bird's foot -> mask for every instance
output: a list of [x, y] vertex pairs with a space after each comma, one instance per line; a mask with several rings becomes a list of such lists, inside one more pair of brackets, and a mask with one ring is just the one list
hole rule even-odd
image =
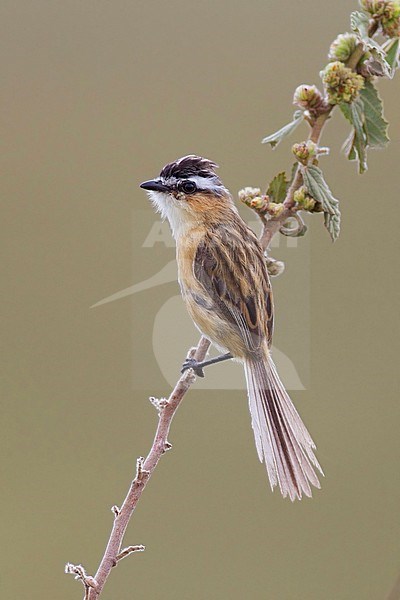
[[205, 375], [202, 367], [202, 363], [201, 363], [196, 360], [192, 358], [187, 358], [184, 362], [182, 366], [181, 373], [183, 373], [187, 370], [189, 369], [193, 369], [194, 373], [199, 377], [204, 377]]

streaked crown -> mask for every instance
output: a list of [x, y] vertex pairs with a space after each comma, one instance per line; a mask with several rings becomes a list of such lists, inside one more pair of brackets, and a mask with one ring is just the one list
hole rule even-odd
[[219, 167], [216, 163], [208, 159], [194, 155], [188, 155], [168, 164], [161, 170], [160, 177], [167, 180], [173, 177], [179, 179], [184, 179], [189, 178], [192, 176], [202, 177], [208, 179], [219, 179], [214, 170]]

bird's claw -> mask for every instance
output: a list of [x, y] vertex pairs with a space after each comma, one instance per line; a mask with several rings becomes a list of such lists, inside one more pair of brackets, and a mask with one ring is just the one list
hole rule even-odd
[[187, 358], [189, 359], [186, 359], [182, 366], [181, 373], [183, 373], [187, 370], [189, 369], [193, 369], [194, 373], [199, 377], [204, 377], [205, 375], [202, 367], [201, 367], [199, 362], [192, 358]]

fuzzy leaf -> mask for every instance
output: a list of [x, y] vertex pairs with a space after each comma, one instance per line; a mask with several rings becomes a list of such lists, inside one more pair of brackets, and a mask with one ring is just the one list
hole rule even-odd
[[370, 19], [368, 14], [360, 11], [355, 11], [350, 16], [351, 27], [358, 37], [364, 44], [366, 48], [370, 51], [375, 60], [379, 62], [382, 68], [382, 71], [385, 76], [392, 78], [394, 73], [386, 59], [386, 54], [382, 47], [373, 39], [368, 34]]
[[266, 193], [271, 198], [273, 202], [277, 203], [281, 203], [285, 200], [288, 183], [285, 172], [281, 172], [277, 175], [276, 175], [270, 183]]
[[348, 160], [353, 161], [357, 160], [357, 156], [356, 152], [354, 148], [354, 140], [355, 134], [353, 129], [352, 131], [344, 143], [342, 149], [345, 153], [346, 157], [347, 155]]
[[366, 154], [368, 139], [364, 127], [364, 106], [359, 97], [350, 104], [348, 103], [342, 103], [338, 105], [346, 118], [353, 126], [353, 130], [343, 145], [343, 149], [348, 159], [353, 160], [357, 159], [359, 163], [359, 171], [361, 174], [367, 170], [367, 152]]
[[330, 235], [333, 242], [339, 237], [340, 231], [340, 221], [341, 217], [340, 212], [338, 207], [334, 215], [324, 212], [324, 224], [328, 231]]
[[399, 55], [400, 51], [400, 38], [394, 38], [389, 40], [384, 47], [386, 54], [386, 60], [390, 67], [393, 73], [399, 66], [400, 59]]
[[360, 91], [360, 95], [363, 106], [363, 110], [365, 119], [365, 130], [368, 146], [372, 148], [383, 148], [388, 144], [389, 140], [387, 133], [388, 124], [383, 115], [383, 103], [374, 84], [370, 81], [365, 81], [365, 87]]
[[333, 242], [338, 238], [340, 231], [340, 217], [339, 202], [333, 195], [330, 189], [324, 179], [322, 171], [316, 165], [311, 165], [302, 167], [303, 182], [308, 194], [317, 201], [321, 203], [324, 213], [324, 223], [330, 234]]
[[292, 133], [297, 127], [303, 119], [303, 111], [298, 110], [294, 113], [292, 122], [287, 124], [279, 130], [263, 139], [261, 143], [269, 143], [273, 149], [286, 137]]

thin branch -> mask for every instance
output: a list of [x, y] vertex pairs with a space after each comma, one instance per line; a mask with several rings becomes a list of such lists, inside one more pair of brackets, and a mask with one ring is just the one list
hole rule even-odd
[[92, 577], [87, 574], [85, 568], [81, 565], [75, 565], [68, 562], [65, 567], [65, 573], [73, 575], [76, 580], [80, 580], [84, 587], [85, 591], [84, 600], [88, 600], [89, 598], [90, 590], [97, 590], [98, 586], [97, 581]]
[[129, 546], [127, 547], [119, 553], [116, 557], [116, 563], [117, 563], [134, 552], [142, 551], [146, 550], [144, 545], [136, 545], [134, 546]]
[[[114, 515], [113, 527], [102, 559], [94, 577], [88, 576], [81, 565], [75, 566], [68, 563], [65, 572], [73, 574], [76, 578], [81, 580], [85, 587], [85, 595], [84, 600], [97, 600], [100, 595], [113, 567], [117, 565], [119, 560], [138, 550], [143, 551], [145, 546], [130, 546], [121, 552], [122, 543], [128, 525], [140, 498], [151, 476], [163, 454], [170, 449], [171, 445], [168, 441], [168, 436], [171, 424], [177, 410], [186, 393], [194, 382], [196, 377], [192, 369], [188, 369], [180, 378], [168, 399], [157, 399], [150, 396], [150, 401], [158, 411], [159, 419], [154, 441], [147, 458], [139, 457], [136, 463], [136, 473], [121, 507], [114, 505], [111, 509]], [[204, 360], [211, 343], [202, 335], [197, 346], [189, 351], [188, 358], [193, 358], [199, 361]], [[264, 244], [262, 238], [260, 243]]]
[[[121, 551], [122, 544], [126, 529], [141, 496], [153, 472], [164, 453], [170, 449], [171, 445], [168, 441], [168, 436], [172, 420], [183, 398], [196, 378], [192, 370], [188, 370], [179, 379], [168, 400], [158, 401], [159, 419], [154, 441], [150, 451], [146, 458], [138, 457], [135, 477], [131, 484], [121, 508], [113, 505], [114, 521], [111, 533], [104, 554], [94, 578], [87, 575], [82, 566], [67, 565], [66, 571], [82, 581], [85, 587], [85, 600], [97, 600], [101, 593], [112, 568], [116, 566], [120, 560], [136, 551], [143, 551], [145, 546], [129, 546]], [[203, 361], [211, 344], [206, 338], [202, 337], [199, 342], [197, 347], [192, 349], [188, 354], [188, 358], [194, 358], [198, 361]], [[153, 397], [151, 402], [155, 404]]]
[[[113, 567], [117, 565], [118, 561], [136, 551], [144, 551], [144, 546], [131, 546], [121, 551], [122, 542], [128, 525], [140, 498], [148, 482], [160, 459], [171, 447], [168, 438], [171, 424], [177, 410], [185, 395], [196, 379], [193, 370], [189, 369], [179, 379], [168, 399], [159, 400], [153, 397], [150, 398], [151, 403], [155, 406], [159, 414], [159, 420], [152, 447], [146, 458], [138, 457], [136, 465], [136, 473], [121, 507], [114, 505], [111, 509], [114, 515], [113, 527], [102, 559], [94, 577], [89, 577], [81, 565], [76, 566], [68, 563], [65, 569], [66, 573], [71, 573], [84, 584], [85, 588], [84, 600], [97, 600], [101, 593]], [[187, 357], [200, 361], [204, 360], [210, 346], [209, 340], [202, 336], [199, 341], [198, 345], [190, 350]]]

